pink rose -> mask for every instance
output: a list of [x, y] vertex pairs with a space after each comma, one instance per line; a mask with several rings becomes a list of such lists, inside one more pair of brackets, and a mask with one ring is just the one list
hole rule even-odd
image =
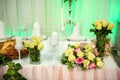
[[109, 48], [110, 46], [107, 42], [105, 45], [105, 48]]
[[105, 51], [104, 54], [107, 55], [110, 53], [107, 51]]
[[80, 47], [83, 48], [84, 48], [84, 43], [80, 43]]
[[77, 54], [77, 52], [81, 51], [80, 48], [77, 48], [74, 50]]
[[94, 53], [97, 57], [99, 54], [99, 53], [97, 49], [97, 48], [94, 49]]
[[90, 69], [95, 69], [96, 67], [95, 63], [91, 63], [89, 66]]
[[92, 44], [92, 48], [95, 48], [96, 46], [93, 42]]
[[76, 63], [79, 64], [81, 64], [83, 62], [83, 58], [80, 58], [80, 57], [76, 59]]

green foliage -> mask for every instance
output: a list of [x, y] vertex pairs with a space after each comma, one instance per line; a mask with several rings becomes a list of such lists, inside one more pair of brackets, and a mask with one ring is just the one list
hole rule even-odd
[[12, 61], [13, 60], [7, 57], [4, 57], [4, 56], [0, 54], [0, 66], [3, 65], [7, 65], [7, 63]]
[[2, 55], [0, 55], [0, 67], [1, 65], [6, 66], [7, 64], [8, 68], [7, 72], [3, 75], [3, 79], [6, 80], [27, 80], [27, 79], [23, 77], [20, 73], [17, 72], [21, 69], [22, 69], [22, 66], [18, 63], [14, 64], [16, 63], [12, 62], [12, 59], [9, 58]]
[[68, 69], [72, 69], [74, 67], [73, 62], [72, 64], [69, 60], [68, 62], [68, 58], [69, 57], [65, 56], [65, 54], [62, 54], [61, 63], [64, 64], [68, 65]]

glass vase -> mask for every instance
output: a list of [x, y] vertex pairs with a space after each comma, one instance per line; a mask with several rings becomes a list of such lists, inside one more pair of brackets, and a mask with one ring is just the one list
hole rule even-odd
[[105, 45], [107, 39], [106, 36], [107, 35], [101, 34], [97, 35], [96, 36], [96, 41], [97, 39], [96, 44], [96, 46], [100, 54], [99, 53], [99, 57], [104, 57]]
[[33, 64], [40, 64], [40, 51], [36, 49], [30, 49], [29, 51], [30, 59], [30, 63]]

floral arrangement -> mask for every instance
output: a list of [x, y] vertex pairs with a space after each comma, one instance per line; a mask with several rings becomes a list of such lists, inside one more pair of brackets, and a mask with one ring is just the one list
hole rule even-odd
[[30, 41], [28, 41], [24, 42], [24, 47], [28, 49], [30, 54], [30, 63], [33, 63], [31, 64], [36, 63], [40, 63], [40, 53], [39, 55], [40, 51], [41, 50], [42, 50], [44, 46], [43, 41], [42, 43], [42, 38], [37, 36], [33, 36]]
[[42, 42], [42, 38], [37, 36], [32, 36], [31, 40], [29, 41], [24, 42], [24, 47], [26, 47], [28, 49], [35, 49], [42, 50], [44, 46], [44, 44]]
[[80, 67], [82, 70], [88, 69], [92, 69], [101, 68], [104, 64], [104, 63], [101, 57], [95, 56], [97, 55], [95, 49], [96, 49], [94, 44], [92, 43], [79, 43], [81, 44], [75, 43], [77, 44], [70, 45], [69, 43], [68, 48], [68, 49], [63, 52], [61, 60], [61, 63], [67, 65], [69, 70], [70, 69], [71, 69], [75, 67], [76, 66]]
[[96, 21], [93, 23], [94, 29], [90, 29], [90, 32], [94, 32], [96, 36], [96, 44], [95, 42], [98, 52], [101, 54], [98, 56], [103, 57], [104, 57], [106, 53], [107, 52], [105, 47], [109, 45], [110, 45], [110, 41], [107, 37], [108, 34], [111, 33], [112, 33], [112, 28], [113, 30], [114, 24], [112, 22], [108, 22], [104, 20], [100, 20], [102, 21]]

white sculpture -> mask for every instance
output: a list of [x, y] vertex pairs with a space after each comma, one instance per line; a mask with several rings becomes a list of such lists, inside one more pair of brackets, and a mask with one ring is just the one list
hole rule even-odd
[[4, 28], [4, 24], [1, 20], [0, 22], [0, 38], [5, 38]]
[[75, 27], [74, 25], [74, 31], [73, 29], [72, 36], [71, 34], [68, 38], [68, 40], [78, 41], [83, 40], [82, 36], [80, 34], [79, 29], [80, 31], [79, 23], [76, 23]]
[[38, 22], [35, 22], [33, 29], [32, 37], [33, 36], [40, 36], [40, 26]]
[[51, 38], [50, 42], [52, 46], [56, 46], [58, 42], [58, 35], [56, 31], [54, 31], [53, 33], [52, 31]]

